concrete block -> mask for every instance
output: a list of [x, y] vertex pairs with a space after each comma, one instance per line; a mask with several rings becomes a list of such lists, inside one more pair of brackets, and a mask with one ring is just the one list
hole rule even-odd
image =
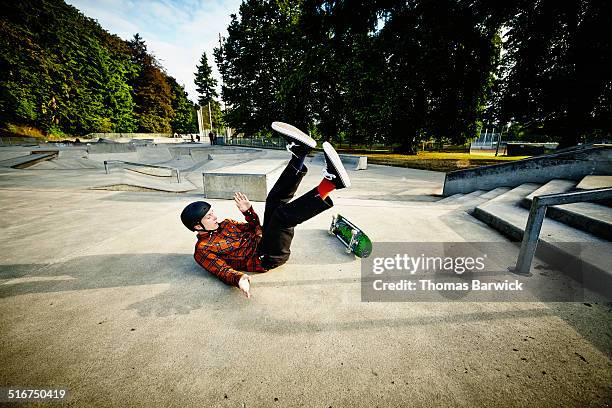
[[252, 201], [265, 201], [268, 193], [286, 165], [287, 161], [259, 159], [247, 163], [220, 168], [213, 171], [203, 173], [203, 182], [204, 196], [207, 198], [231, 199], [236, 191], [241, 191]]

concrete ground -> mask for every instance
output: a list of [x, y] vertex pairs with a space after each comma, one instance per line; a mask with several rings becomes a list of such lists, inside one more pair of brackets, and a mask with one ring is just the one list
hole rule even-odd
[[[298, 226], [289, 263], [265, 274], [252, 274], [253, 298], [248, 300], [204, 271], [192, 259], [195, 238], [178, 220], [184, 205], [201, 197], [197, 170], [188, 177], [195, 189], [184, 193], [93, 190], [117, 175], [75, 164], [59, 168], [42, 164], [24, 170], [0, 169], [0, 387], [66, 387], [72, 396], [61, 405], [80, 407], [386, 407], [423, 406], [498, 407], [609, 406], [612, 402], [612, 340], [610, 306], [602, 303], [488, 302], [433, 302], [369, 303], [361, 301], [359, 260], [345, 254], [339, 241], [327, 234], [332, 212], [323, 214]], [[507, 259], [516, 259], [519, 250], [494, 231], [457, 208], [434, 203], [445, 174], [372, 165], [367, 171], [351, 172], [353, 187], [333, 193], [334, 211], [354, 220], [376, 242], [479, 241], [507, 243]], [[209, 200], [221, 217], [242, 219], [230, 200]], [[312, 165], [297, 194], [307, 191], [320, 181], [320, 166]], [[553, 272], [533, 275], [543, 285], [569, 284]], [[268, 158], [288, 159], [286, 151], [260, 153]], [[15, 148], [0, 149], [0, 157], [15, 157]], [[254, 209], [262, 216], [264, 203], [255, 202]]]

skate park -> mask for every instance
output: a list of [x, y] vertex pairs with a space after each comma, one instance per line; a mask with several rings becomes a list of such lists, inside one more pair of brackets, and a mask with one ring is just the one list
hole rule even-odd
[[[546, 159], [572, 168], [547, 165], [544, 178], [538, 163], [526, 161], [524, 167], [498, 171], [490, 184], [484, 168], [455, 174], [361, 163], [362, 170], [349, 170], [352, 187], [332, 193], [335, 207], [297, 227], [290, 262], [270, 272], [252, 275], [253, 299], [246, 300], [235, 288], [224, 285], [197, 265], [193, 258], [194, 234], [185, 229], [178, 218], [182, 208], [191, 201], [207, 199], [221, 218], [243, 219], [228, 195], [234, 187], [250, 188], [254, 210], [263, 218], [262, 189], [268, 190], [290, 157], [284, 150], [150, 140], [116, 143], [18, 145], [0, 146], [0, 196], [3, 202], [0, 288], [2, 377], [14, 383], [62, 386], [70, 389], [75, 406], [155, 406], [295, 406], [311, 400], [328, 406], [407, 406], [525, 406], [554, 406], [551, 395], [572, 406], [604, 406], [610, 402], [612, 377], [610, 367], [610, 304], [596, 289], [585, 302], [495, 301], [363, 302], [361, 294], [361, 260], [346, 253], [341, 243], [327, 233], [333, 212], [355, 221], [374, 242], [497, 242], [505, 249], [499, 256], [508, 267], [516, 264], [531, 202], [537, 195], [609, 188], [610, 149], [598, 146]], [[604, 203], [573, 203], [548, 211], [539, 240], [562, 254], [564, 242], [582, 242], [595, 248], [609, 240], [610, 210]], [[519, 278], [551, 289], [574, 285], [573, 279], [546, 260], [533, 259], [532, 276]], [[320, 181], [323, 162], [316, 154], [305, 162], [309, 170], [296, 195], [306, 192]], [[611, 268], [594, 253], [586, 253], [584, 262], [605, 279]]]

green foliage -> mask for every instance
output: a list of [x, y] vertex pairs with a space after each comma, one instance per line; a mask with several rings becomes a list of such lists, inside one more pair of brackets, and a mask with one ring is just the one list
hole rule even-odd
[[[202, 106], [203, 124], [204, 129], [219, 129], [225, 127], [225, 123], [223, 117], [223, 112], [221, 111], [221, 107], [218, 101], [213, 100], [210, 104], [210, 116], [208, 111], [209, 105], [207, 104]], [[210, 119], [212, 119], [212, 126], [211, 128]]]
[[242, 3], [239, 16], [233, 16], [228, 30], [229, 36], [221, 48], [215, 50], [215, 57], [224, 80], [223, 97], [230, 107], [226, 119], [230, 125], [249, 134], [267, 129], [273, 120], [284, 120], [304, 129], [313, 129], [323, 139], [359, 143], [400, 143], [402, 151], [411, 151], [420, 139], [435, 137], [448, 139], [461, 143], [476, 133], [492, 86], [492, 69], [499, 51], [494, 42], [496, 30], [483, 29], [483, 12], [461, 1], [446, 0], [443, 5], [426, 1], [343, 1], [304, 0], [298, 3], [247, 0]]
[[234, 14], [228, 30], [229, 36], [222, 48], [214, 50], [215, 59], [224, 80], [222, 90], [223, 99], [228, 107], [224, 118], [230, 125], [239, 131], [251, 135], [263, 129], [267, 129], [274, 120], [292, 121], [300, 126], [300, 121], [292, 120], [283, 114], [279, 91], [283, 84], [282, 80], [287, 77], [291, 66], [299, 55], [291, 55], [292, 48], [287, 46], [288, 34], [291, 29], [291, 7], [285, 7], [283, 13], [275, 1], [246, 0], [240, 7], [240, 20]]
[[138, 131], [142, 132], [161, 133], [168, 133], [172, 131], [170, 122], [175, 115], [172, 105], [172, 96], [171, 89], [166, 76], [161, 70], [159, 65], [155, 58], [148, 53], [145, 42], [137, 33], [133, 39], [127, 42], [132, 54], [132, 62], [139, 67], [138, 73], [132, 81], [133, 97], [136, 103], [135, 115], [138, 123]]
[[[147, 53], [143, 40], [138, 36], [133, 43], [128, 43], [102, 29], [96, 21], [84, 16], [75, 8], [57, 0], [27, 0], [16, 2], [0, 0], [0, 108], [0, 124], [14, 123], [38, 127], [49, 133], [79, 135], [95, 132], [130, 132], [137, 131], [170, 132], [171, 128], [193, 129], [194, 119], [184, 92], [174, 98], [165, 74], [152, 56]], [[181, 113], [175, 113], [173, 102]]]
[[168, 76], [166, 79], [170, 86], [172, 97], [172, 108], [175, 114], [170, 123], [173, 133], [185, 134], [190, 133], [197, 133], [197, 118], [195, 115], [195, 107], [189, 100], [183, 86], [178, 84], [173, 77]]
[[612, 23], [612, 7], [609, 2], [586, 0], [563, 2], [544, 0], [535, 3], [526, 1], [517, 2], [516, 10], [508, 15], [505, 47], [508, 52], [504, 55], [500, 82], [497, 91], [496, 119], [504, 123], [510, 120], [519, 123], [524, 133], [545, 134], [558, 140], [562, 146], [569, 146], [596, 136], [609, 138], [612, 133], [612, 37], [607, 33]]
[[200, 64], [196, 66], [197, 72], [194, 74], [195, 78], [194, 82], [197, 87], [196, 90], [200, 95], [197, 102], [202, 106], [209, 105], [207, 104], [215, 99], [218, 95], [215, 88], [217, 85], [217, 81], [212, 76], [212, 70], [208, 63], [206, 53], [204, 52], [201, 57]]
[[[401, 152], [413, 152], [420, 141], [434, 139], [439, 146], [446, 142], [461, 144], [478, 134], [484, 123], [514, 121], [514, 125], [540, 134], [557, 135], [568, 144], [577, 142], [580, 135], [609, 135], [612, 127], [612, 37], [603, 32], [612, 22], [612, 8], [608, 3], [589, 0], [569, 2], [515, 0], [507, 2], [452, 0], [429, 1], [425, 0], [302, 0], [298, 2], [279, 0], [244, 0], [237, 15], [232, 16], [226, 41], [214, 54], [224, 81], [223, 97], [229, 107], [225, 120], [239, 131], [254, 134], [267, 130], [271, 121], [283, 119], [323, 139], [370, 145], [381, 143], [398, 146]], [[504, 43], [501, 34], [507, 32], [509, 40]], [[507, 51], [502, 61], [502, 47]]]

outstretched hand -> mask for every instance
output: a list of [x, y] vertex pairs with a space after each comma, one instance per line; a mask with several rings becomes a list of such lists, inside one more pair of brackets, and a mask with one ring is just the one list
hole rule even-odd
[[244, 294], [246, 298], [250, 298], [251, 297], [250, 288], [250, 281], [251, 279], [249, 275], [245, 274], [244, 274], [239, 281], [238, 286], [238, 287], [243, 294]]
[[234, 196], [234, 200], [236, 204], [236, 205], [241, 212], [244, 212], [248, 210], [251, 206], [251, 204], [247, 197], [243, 193], [239, 192], [235, 192]]

